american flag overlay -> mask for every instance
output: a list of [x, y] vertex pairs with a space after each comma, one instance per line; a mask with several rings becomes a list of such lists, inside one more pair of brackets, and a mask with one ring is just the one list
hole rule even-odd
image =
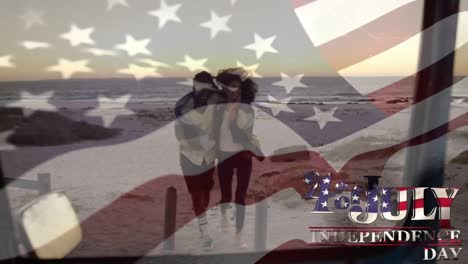
[[[63, 1], [2, 0], [0, 11], [0, 35], [0, 167], [10, 180], [35, 179], [38, 174], [50, 173], [50, 191], [64, 192], [70, 199], [80, 220], [83, 239], [66, 258], [130, 257], [134, 263], [143, 257], [179, 255], [190, 256], [211, 256], [214, 264], [224, 255], [246, 253], [238, 263], [289, 263], [270, 256], [287, 250], [308, 249], [309, 226], [358, 226], [350, 219], [366, 212], [367, 222], [385, 226], [394, 225], [379, 218], [402, 222], [411, 209], [429, 213], [422, 200], [421, 189], [403, 184], [406, 153], [433, 142], [447, 141], [445, 178], [447, 187], [457, 187], [451, 196], [436, 188], [432, 190], [438, 198], [441, 228], [455, 227], [464, 220], [454, 217], [454, 206], [466, 197], [462, 190], [467, 171], [468, 126], [468, 3], [461, 0], [459, 12], [451, 14], [430, 25], [423, 23], [424, 0], [166, 0], [95, 0]], [[246, 193], [234, 189], [231, 196], [243, 196], [243, 203], [234, 197], [225, 214], [222, 172], [219, 165], [237, 159], [235, 155], [206, 164], [214, 179], [203, 217], [194, 214], [195, 203], [188, 188], [181, 158], [181, 141], [177, 133], [178, 122], [186, 122], [188, 115], [176, 118], [176, 104], [196, 86], [193, 76], [205, 70], [215, 77], [221, 69], [241, 67], [259, 87], [252, 108], [252, 133], [264, 159], [252, 157]], [[444, 98], [451, 98], [449, 118], [411, 133], [412, 114], [435, 104]], [[424, 79], [437, 67], [454, 60], [453, 83], [432, 89], [423, 96], [413, 97], [418, 78]], [[451, 33], [456, 34], [455, 47], [437, 47], [431, 56], [421, 57], [421, 48], [425, 39], [448, 38]], [[36, 198], [34, 193], [6, 186], [13, 212]], [[365, 191], [368, 175], [381, 176], [379, 189]], [[206, 225], [213, 243], [208, 251], [203, 246], [205, 229]], [[240, 220], [244, 223], [242, 234], [235, 231]], [[406, 201], [412, 194], [415, 198], [414, 209]], [[238, 174], [232, 186], [243, 185]], [[168, 220], [169, 212], [175, 212], [174, 217]]]

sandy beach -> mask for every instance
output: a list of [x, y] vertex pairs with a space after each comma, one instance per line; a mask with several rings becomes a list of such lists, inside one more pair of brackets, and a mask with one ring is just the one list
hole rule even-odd
[[[278, 155], [292, 146], [305, 146], [309, 151], [307, 160], [288, 160], [287, 154], [282, 162], [267, 159], [263, 162], [255, 161], [248, 196], [245, 237], [248, 248], [236, 248], [233, 244], [233, 227], [227, 230], [220, 228], [221, 216], [215, 204], [219, 199], [219, 187], [217, 181], [211, 195], [211, 207], [209, 211], [210, 231], [215, 241], [215, 248], [207, 253], [200, 248], [198, 228], [191, 209], [191, 201], [182, 178], [178, 158], [178, 144], [174, 134], [172, 104], [152, 103], [140, 104], [132, 108], [132, 114], [127, 114], [128, 110], [109, 105], [98, 110], [101, 116], [114, 119], [108, 128], [102, 127], [104, 118], [85, 116], [90, 107], [77, 103], [61, 107], [57, 113], [60, 118], [51, 119], [49, 115], [31, 117], [2, 131], [2, 164], [7, 177], [22, 179], [35, 179], [38, 173], [50, 173], [52, 191], [63, 191], [72, 201], [82, 223], [85, 239], [70, 256], [75, 257], [120, 256], [151, 256], [167, 254], [214, 254], [247, 251], [254, 251], [255, 203], [259, 197], [270, 196], [264, 202], [268, 208], [267, 249], [272, 250], [293, 239], [309, 241], [308, 226], [343, 225], [352, 225], [345, 212], [327, 215], [311, 215], [315, 201], [306, 201], [301, 198], [309, 188], [303, 181], [303, 175], [310, 170], [346, 172], [337, 176], [333, 181], [343, 180], [351, 185], [364, 183], [363, 175], [382, 175], [381, 186], [399, 186], [402, 182], [405, 149], [396, 150], [391, 159], [380, 164], [378, 157], [360, 161], [361, 166], [350, 165], [347, 160], [362, 152], [382, 148], [405, 140], [410, 114], [409, 110], [387, 122], [378, 122], [364, 129], [363, 133], [353, 134], [334, 143], [313, 147], [290, 128], [273, 117], [261, 107], [257, 109], [255, 128], [266, 156]], [[468, 127], [462, 126], [448, 133], [447, 162], [445, 186], [462, 188], [452, 207], [452, 226], [462, 229], [462, 240], [468, 238], [464, 204], [468, 199], [466, 191], [467, 185], [468, 160], [465, 152], [468, 145]], [[176, 248], [169, 252], [163, 249], [164, 241], [163, 237], [165, 189], [174, 186], [178, 192], [176, 234]], [[55, 130], [46, 125], [32, 134], [18, 132], [22, 128], [28, 130], [37, 128], [41, 120], [55, 120], [51, 126], [60, 127], [63, 137], [58, 136], [40, 147], [14, 146], [5, 142], [26, 141], [36, 137], [38, 133], [48, 134]], [[18, 209], [38, 195], [34, 192], [8, 188], [13, 208]], [[366, 117], [366, 113], [359, 104], [347, 104], [346, 108], [349, 114]], [[468, 103], [454, 103], [453, 112], [456, 117], [468, 112]], [[306, 116], [314, 105], [294, 105]], [[399, 107], [396, 103], [384, 103], [386, 108]], [[97, 130], [102, 138], [96, 138], [95, 134], [87, 132]], [[297, 130], [303, 121], [295, 120]], [[319, 163], [323, 156], [327, 163]], [[463, 250], [461, 258], [467, 256]]]

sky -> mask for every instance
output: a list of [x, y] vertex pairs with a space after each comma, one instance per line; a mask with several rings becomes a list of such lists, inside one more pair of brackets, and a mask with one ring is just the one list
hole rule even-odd
[[[262, 76], [278, 76], [282, 73], [293, 75], [303, 74], [309, 76], [336, 76], [336, 70], [320, 48], [314, 46], [300, 24], [290, 0], [199, 0], [195, 1], [181, 0], [151, 0], [86, 0], [74, 1], [52, 0], [2, 0], [0, 31], [2, 42], [0, 46], [0, 81], [75, 78], [123, 78], [135, 76], [135, 78], [152, 77], [182, 77], [193, 76], [194, 72], [203, 68], [214, 73], [219, 69], [241, 65], [249, 66]], [[71, 32], [72, 24], [78, 30], [91, 32], [75, 45], [63, 35]], [[212, 30], [206, 25], [215, 12], [216, 17], [228, 19], [214, 37]], [[457, 55], [456, 73], [460, 75], [468, 74], [466, 53]], [[409, 23], [421, 23], [421, 12], [409, 16], [398, 25], [390, 25], [395, 28], [404, 27]], [[355, 74], [363, 76], [386, 75], [381, 68], [364, 68]], [[177, 9], [176, 16], [164, 23], [160, 11], [163, 4], [170, 7], [163, 10]], [[137, 54], [130, 54], [130, 49], [121, 49], [129, 35], [140, 47], [133, 47], [133, 51], [141, 51]], [[82, 71], [70, 74], [56, 68], [66, 68], [64, 61], [81, 63], [68, 66]], [[260, 42], [256, 38], [271, 44], [264, 47], [264, 53], [258, 53]], [[403, 58], [395, 58], [395, 63], [403, 67], [409, 63]], [[334, 24], [332, 20], [322, 25], [325, 31]], [[107, 53], [112, 55], [97, 56], [90, 51]], [[187, 67], [187, 62], [191, 59], [193, 68]], [[342, 52], [342, 60], [346, 59], [346, 51]], [[257, 50], [250, 48], [255, 42]], [[398, 70], [391, 75], [399, 75]], [[462, 5], [467, 5], [466, 1], [462, 1]]]

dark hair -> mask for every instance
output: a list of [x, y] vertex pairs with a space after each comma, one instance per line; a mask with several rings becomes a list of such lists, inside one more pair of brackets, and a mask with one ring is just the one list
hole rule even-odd
[[230, 68], [228, 69], [220, 70], [216, 78], [217, 81], [225, 85], [227, 85], [234, 81], [239, 81], [241, 84], [241, 102], [243, 103], [250, 104], [255, 101], [255, 98], [258, 90], [257, 85], [251, 78], [248, 78], [243, 81], [240, 75], [234, 73], [232, 72], [239, 72], [244, 70], [241, 68]]
[[213, 78], [211, 74], [206, 71], [204, 71], [197, 73], [194, 77], [194, 81], [205, 83], [208, 83], [213, 84]]
[[249, 78], [242, 82], [242, 102], [245, 103], [250, 104], [255, 101], [256, 95], [258, 90], [257, 85], [252, 79]]
[[230, 70], [221, 70], [216, 77], [216, 80], [221, 83], [225, 85], [227, 85], [234, 81], [239, 81], [241, 84], [242, 82], [241, 77], [238, 75], [233, 74], [228, 71]]

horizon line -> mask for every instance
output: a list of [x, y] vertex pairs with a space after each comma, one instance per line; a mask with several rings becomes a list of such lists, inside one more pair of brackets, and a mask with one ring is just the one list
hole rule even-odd
[[[151, 77], [138, 80], [134, 78], [128, 77], [98, 77], [90, 78], [84, 77], [80, 78], [58, 79], [57, 78], [53, 79], [44, 79], [20, 80], [22, 79], [14, 80], [0, 80], [0, 83], [23, 82], [34, 82], [57, 81], [68, 81], [99, 80], [133, 80], [139, 82], [147, 80], [173, 79], [187, 79], [192, 78], [189, 76], [170, 76], [166, 77]], [[381, 78], [404, 77], [404, 75], [384, 75], [380, 76], [370, 75], [362, 75], [360, 76], [353, 76], [347, 78]], [[303, 79], [304, 78], [342, 78], [342, 76], [336, 75], [304, 75]], [[261, 77], [256, 77], [252, 79], [276, 78], [281, 79], [281, 76], [263, 76]], [[462, 77], [468, 77], [468, 75], [454, 75], [453, 77], [457, 78]], [[412, 79], [417, 78], [415, 77], [411, 77]]]

